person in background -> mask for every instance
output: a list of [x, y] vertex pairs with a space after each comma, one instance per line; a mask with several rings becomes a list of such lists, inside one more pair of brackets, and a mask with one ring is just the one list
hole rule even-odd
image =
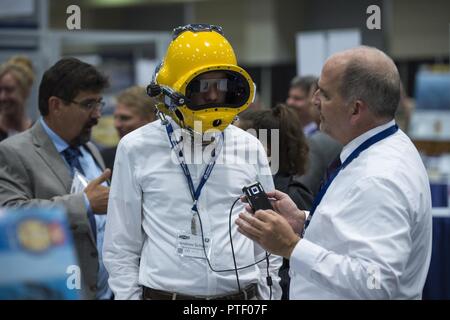
[[338, 155], [342, 148], [341, 144], [327, 134], [319, 130], [320, 118], [317, 108], [313, 103], [313, 95], [317, 88], [317, 78], [313, 76], [306, 76], [304, 77], [296, 77], [292, 80], [287, 99], [286, 104], [295, 110], [299, 117], [300, 123], [307, 140], [309, 148], [309, 157], [308, 166], [304, 174], [294, 178], [306, 186], [316, 196], [323, 181], [328, 166]]
[[311, 110], [313, 107], [311, 100], [313, 94], [315, 90], [317, 81], [317, 77], [313, 76], [305, 76], [301, 77], [294, 77], [291, 81], [290, 87], [288, 92], [288, 96], [286, 100], [286, 105], [294, 109], [298, 115], [301, 127], [306, 137], [311, 136], [314, 132], [318, 131], [318, 125]]
[[409, 133], [409, 129], [412, 116], [415, 108], [415, 104], [414, 99], [408, 96], [404, 88], [403, 84], [401, 84], [401, 94], [400, 99], [399, 106], [395, 115], [395, 119], [401, 129], [407, 134]]
[[[133, 86], [119, 93], [116, 99], [116, 107], [114, 113], [114, 125], [120, 139], [132, 131], [148, 123], [153, 122], [156, 118], [156, 111], [155, 107], [156, 103], [155, 99], [148, 96], [144, 87], [137, 86]], [[106, 167], [113, 170], [114, 162], [117, 146], [105, 149], [101, 151]]]
[[32, 123], [26, 114], [26, 103], [31, 91], [33, 83], [35, 77], [31, 60], [24, 56], [14, 56], [6, 62], [0, 65], [0, 141], [18, 133], [24, 131], [30, 127]]
[[[93, 66], [74, 58], [65, 58], [60, 60], [44, 73], [39, 88], [39, 109], [41, 116], [31, 128], [5, 140], [0, 143], [0, 205], [9, 207], [62, 205], [66, 210], [73, 236], [81, 273], [81, 293], [84, 299], [109, 299], [113, 296], [107, 282], [108, 275], [103, 265], [101, 251], [105, 226], [109, 189], [105, 182], [110, 178], [111, 170], [105, 170], [103, 161], [98, 150], [90, 141], [92, 129], [98, 122], [103, 105], [102, 92], [108, 85], [109, 80]], [[85, 176], [83, 180], [89, 181], [84, 189], [71, 191], [71, 187], [75, 179], [79, 179], [79, 175]]]
[[[298, 207], [308, 209], [312, 204], [312, 195], [308, 188], [299, 182], [294, 180], [294, 176], [300, 176], [304, 174], [306, 170], [308, 161], [308, 146], [304, 135], [299, 125], [298, 115], [290, 108], [283, 104], [279, 104], [272, 109], [260, 110], [247, 110], [239, 115], [239, 120], [236, 124], [238, 127], [246, 131], [250, 129], [254, 129], [258, 139], [260, 130], [266, 130], [267, 139], [266, 151], [270, 161], [277, 164], [276, 171], [273, 176], [276, 189], [289, 193]], [[271, 136], [280, 137], [275, 141], [271, 140]], [[271, 154], [271, 150], [275, 150], [275, 154]], [[274, 135], [271, 134], [273, 129]], [[277, 135], [274, 134], [277, 130]]]
[[254, 117], [258, 114], [260, 110], [258, 109], [246, 109], [246, 110], [242, 112], [237, 116], [235, 121], [232, 123], [236, 126], [245, 131], [249, 130], [250, 129], [254, 129], [254, 125], [253, 120], [254, 122]]
[[[269, 110], [245, 111], [240, 115], [238, 124], [243, 130], [254, 129], [258, 137], [261, 130], [266, 130], [267, 142], [266, 150], [271, 161], [278, 163], [278, 170], [273, 176], [276, 189], [288, 194], [298, 208], [305, 210], [309, 210], [312, 204], [313, 196], [306, 186], [293, 178], [297, 175], [302, 176], [306, 170], [308, 158], [308, 147], [300, 123], [297, 113], [293, 109], [281, 104], [280, 104]], [[283, 259], [283, 264], [280, 269], [279, 274], [281, 279], [280, 284], [283, 291], [282, 300], [288, 300], [290, 279], [289, 274], [289, 259]], [[274, 142], [271, 137], [280, 137]], [[279, 132], [275, 136], [275, 130]]]

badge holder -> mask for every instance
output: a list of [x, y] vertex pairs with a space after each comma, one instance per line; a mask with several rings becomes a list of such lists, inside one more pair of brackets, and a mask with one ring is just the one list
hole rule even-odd
[[209, 260], [210, 259], [211, 249], [211, 243], [212, 241], [210, 237], [206, 235], [204, 237], [204, 242], [202, 236], [203, 235], [193, 235], [192, 233], [184, 231], [179, 231], [177, 234], [177, 238], [176, 251], [178, 255], [184, 258], [206, 259], [205, 251]]
[[177, 239], [176, 248], [177, 254], [184, 258], [206, 259], [205, 252], [209, 260], [210, 259], [211, 249], [211, 240], [210, 236], [201, 232], [197, 232], [201, 230], [197, 227], [198, 213], [193, 210], [192, 211], [191, 228], [191, 232], [183, 231], [178, 231], [177, 235]]
[[89, 182], [87, 178], [83, 175], [76, 169], [75, 168], [74, 175], [70, 191], [70, 193], [79, 193], [84, 191]]

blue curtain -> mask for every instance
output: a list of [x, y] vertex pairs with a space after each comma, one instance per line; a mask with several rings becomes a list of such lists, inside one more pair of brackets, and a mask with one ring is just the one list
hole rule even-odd
[[433, 233], [432, 254], [430, 267], [423, 293], [423, 299], [429, 300], [430, 299], [450, 299], [450, 218], [446, 217], [433, 217]]

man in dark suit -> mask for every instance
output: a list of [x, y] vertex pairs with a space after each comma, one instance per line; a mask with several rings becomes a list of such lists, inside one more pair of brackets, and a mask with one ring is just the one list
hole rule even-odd
[[342, 145], [325, 133], [321, 131], [317, 131], [307, 137], [307, 141], [309, 148], [309, 157], [308, 166], [305, 174], [299, 177], [294, 178], [308, 187], [314, 196], [318, 193], [326, 172], [327, 168], [340, 153], [342, 149]]
[[[81, 272], [81, 289], [84, 298], [90, 299], [99, 298], [111, 298], [111, 293], [107, 284], [107, 275], [101, 260], [101, 247], [109, 193], [109, 188], [103, 185], [110, 176], [110, 170], [104, 170], [104, 163], [96, 147], [90, 141], [92, 127], [96, 125], [101, 115], [101, 93], [109, 81], [92, 66], [73, 58], [67, 58], [59, 61], [44, 73], [39, 89], [39, 108], [41, 116], [31, 128], [0, 143], [0, 205], [11, 207], [60, 204], [66, 209], [76, 248]], [[71, 193], [71, 185], [76, 172], [82, 174], [89, 182], [83, 191]]]

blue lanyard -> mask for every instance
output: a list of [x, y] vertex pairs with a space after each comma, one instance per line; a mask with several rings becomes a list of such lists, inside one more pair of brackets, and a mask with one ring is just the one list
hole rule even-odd
[[181, 149], [178, 145], [178, 142], [174, 140], [174, 131], [171, 123], [169, 121], [165, 126], [172, 148], [175, 152], [177, 156], [180, 165], [186, 178], [189, 187], [193, 202], [192, 210], [198, 213], [197, 206], [197, 202], [200, 196], [203, 187], [206, 183], [215, 165], [216, 160], [221, 150], [223, 143], [224, 137], [224, 133], [221, 134], [221, 138], [218, 142], [216, 147], [213, 151], [213, 155], [211, 160], [205, 169], [200, 182], [196, 190], [195, 189], [189, 169], [184, 159], [183, 153]]
[[303, 235], [311, 220], [314, 213], [332, 182], [337, 175], [342, 170], [347, 166], [355, 159], [360, 155], [360, 153], [367, 149], [371, 146], [380, 141], [395, 133], [398, 129], [398, 125], [394, 125], [390, 127], [369, 138], [356, 148], [349, 156], [330, 176], [326, 182], [321, 188], [315, 198], [307, 220], [305, 221], [305, 225], [303, 231]]

